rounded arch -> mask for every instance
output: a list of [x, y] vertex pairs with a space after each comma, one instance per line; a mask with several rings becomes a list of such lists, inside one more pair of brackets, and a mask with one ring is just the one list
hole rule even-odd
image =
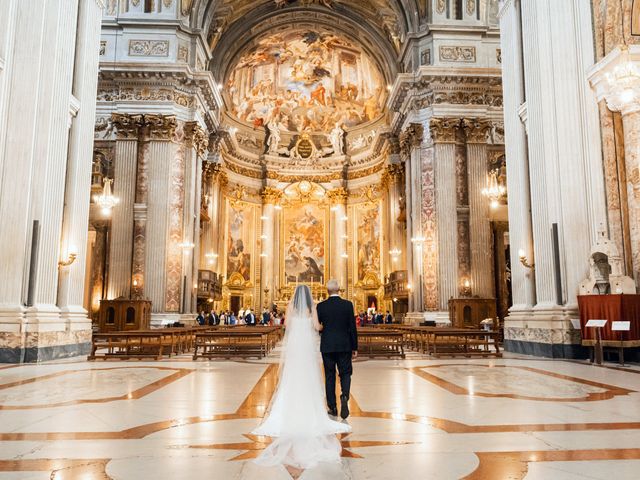
[[[214, 49], [211, 70], [218, 75], [218, 80], [222, 82], [228, 78], [237, 58], [259, 39], [267, 35], [271, 32], [281, 32], [307, 24], [316, 28], [320, 27], [344, 36], [363, 48], [366, 53], [376, 60], [386, 82], [391, 83], [399, 71], [399, 65], [394, 48], [378, 29], [368, 28], [361, 28], [365, 20], [352, 13], [348, 17], [343, 12], [331, 11], [324, 9], [305, 8], [299, 7], [274, 12], [271, 10], [262, 16], [254, 15], [250, 21], [243, 20], [236, 22], [227, 29]], [[310, 12], [317, 14], [310, 20], [301, 14]]]

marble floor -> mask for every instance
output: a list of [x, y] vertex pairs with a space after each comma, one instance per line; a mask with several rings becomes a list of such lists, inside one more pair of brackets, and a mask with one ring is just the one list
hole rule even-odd
[[31, 365], [0, 366], [0, 479], [222, 479], [343, 479], [474, 479], [509, 480], [640, 479], [640, 367], [599, 367], [577, 362], [522, 358], [455, 360], [408, 356], [406, 360], [362, 360], [355, 363], [351, 404], [353, 433], [343, 437], [343, 464], [323, 465], [309, 471], [258, 467], [251, 461], [270, 441], [249, 434], [264, 414], [277, 383], [278, 360], [276, 352], [263, 361], [192, 361], [186, 356], [158, 362], [94, 362], [76, 361]]

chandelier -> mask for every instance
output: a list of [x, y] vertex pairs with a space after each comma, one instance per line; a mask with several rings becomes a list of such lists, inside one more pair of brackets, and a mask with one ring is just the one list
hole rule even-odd
[[114, 207], [119, 203], [119, 199], [112, 194], [111, 187], [112, 179], [104, 178], [103, 192], [99, 195], [94, 195], [94, 202], [100, 207], [103, 214], [105, 215], [109, 215]]
[[606, 78], [609, 85], [616, 94], [617, 100], [623, 104], [628, 104], [636, 100], [637, 90], [640, 85], [640, 70], [636, 64], [632, 61], [627, 44], [620, 47], [621, 54], [619, 62], [611, 71], [606, 73]]
[[488, 198], [490, 202], [491, 208], [497, 208], [502, 200], [506, 197], [507, 190], [504, 186], [500, 184], [499, 179], [499, 169], [495, 169], [490, 172], [487, 176], [487, 187], [483, 188], [481, 194]]

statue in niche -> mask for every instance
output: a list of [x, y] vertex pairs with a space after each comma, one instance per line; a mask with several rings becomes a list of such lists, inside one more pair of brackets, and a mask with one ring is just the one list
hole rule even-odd
[[268, 153], [278, 155], [278, 150], [279, 144], [281, 140], [280, 128], [274, 117], [268, 122], [267, 127], [269, 134], [268, 143], [267, 141], [268, 149]]
[[338, 155], [344, 155], [344, 131], [340, 124], [336, 124], [334, 128], [331, 131], [329, 135], [329, 140], [332, 146], [333, 150], [333, 154]]
[[588, 278], [582, 281], [579, 287], [579, 295], [630, 294], [636, 294], [636, 289], [635, 282], [632, 278], [622, 274], [622, 261], [614, 244], [606, 237], [606, 233], [603, 225], [601, 225], [598, 233], [599, 237], [598, 240], [592, 249], [589, 261], [590, 265], [590, 273]]

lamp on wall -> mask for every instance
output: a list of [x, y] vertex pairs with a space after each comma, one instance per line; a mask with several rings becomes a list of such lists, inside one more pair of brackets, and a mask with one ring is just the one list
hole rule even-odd
[[535, 264], [529, 263], [529, 262], [526, 255], [524, 250], [520, 249], [518, 253], [520, 263], [526, 268], [530, 269], [534, 269], [535, 268]]
[[99, 195], [94, 195], [94, 202], [100, 207], [103, 214], [105, 215], [109, 215], [114, 207], [119, 203], [119, 199], [112, 194], [111, 186], [112, 180], [105, 177], [104, 182], [102, 193]]
[[58, 261], [58, 265], [60, 268], [69, 266], [74, 263], [74, 262], [77, 258], [78, 254], [78, 250], [75, 246], [71, 246], [70, 245], [68, 254], [67, 259]]
[[398, 260], [400, 255], [401, 255], [401, 250], [397, 249], [399, 248], [395, 248], [391, 250], [390, 249], [389, 253], [391, 256], [392, 261], [396, 261]]

